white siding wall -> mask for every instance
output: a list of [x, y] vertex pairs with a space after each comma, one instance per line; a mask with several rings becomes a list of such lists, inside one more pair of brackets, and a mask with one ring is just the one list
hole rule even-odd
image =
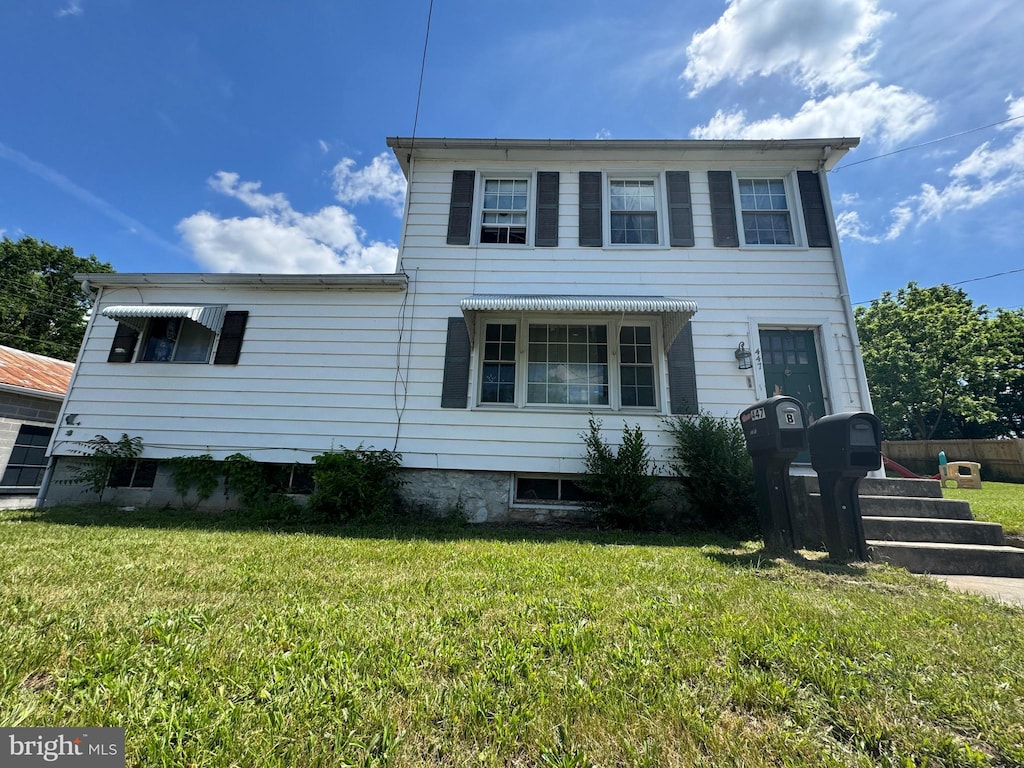
[[[220, 459], [239, 450], [261, 461], [308, 461], [313, 454], [340, 447], [398, 448], [407, 467], [551, 473], [579, 471], [588, 412], [557, 407], [440, 409], [447, 317], [459, 315], [459, 299], [485, 293], [658, 295], [694, 299], [700, 308], [692, 322], [700, 408], [731, 417], [758, 398], [757, 371], [738, 371], [733, 352], [740, 341], [757, 350], [756, 324], [820, 328], [821, 357], [833, 411], [862, 409], [854, 354], [830, 249], [729, 249], [713, 247], [706, 170], [730, 168], [728, 161], [697, 164], [575, 164], [563, 159], [555, 163], [508, 164], [508, 171], [561, 170], [559, 247], [450, 246], [445, 243], [452, 170], [474, 168], [474, 162], [416, 161], [401, 264], [409, 279], [408, 293], [276, 290], [253, 287], [107, 288], [102, 303], [226, 303], [229, 309], [251, 312], [238, 366], [105, 362], [117, 323], [98, 317], [88, 340], [65, 412], [78, 414], [78, 425], [57, 435], [54, 452], [63, 456], [99, 432], [115, 440], [122, 432], [143, 437], [147, 455], [156, 458], [208, 452]], [[631, 170], [690, 170], [696, 246], [689, 248], [580, 248], [577, 244], [578, 170]], [[616, 443], [624, 421], [641, 424], [663, 461], [666, 443], [659, 427], [667, 412], [667, 391], [661, 390], [662, 413], [595, 411]], [[741, 167], [793, 171], [761, 159]], [[801, 228], [799, 206], [793, 200], [794, 225]], [[487, 162], [488, 171], [502, 171], [501, 163]]]

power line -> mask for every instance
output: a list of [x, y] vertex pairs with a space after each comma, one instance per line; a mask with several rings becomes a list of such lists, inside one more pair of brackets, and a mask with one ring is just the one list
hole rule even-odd
[[423, 50], [421, 61], [421, 65], [414, 118], [411, 140], [411, 145], [414, 144], [417, 130], [425, 71], [425, 67], [430, 30], [433, 7], [433, 0], [430, 0], [428, 14]]
[[[1024, 272], [1024, 267], [1018, 269], [1008, 270], [983, 276], [945, 284], [951, 287], [995, 278]], [[876, 297], [872, 299], [856, 302], [852, 305], [857, 306], [867, 304], [881, 299], [881, 297]], [[1019, 308], [1017, 307], [1010, 307], [1009, 309]]]
[[844, 164], [836, 167], [831, 171], [834, 173], [842, 169], [862, 164], [901, 153], [924, 147], [972, 133], [984, 130], [1017, 120], [1024, 119], [1024, 115], [1019, 115], [985, 125], [969, 129], [914, 145], [905, 147], [886, 153]]

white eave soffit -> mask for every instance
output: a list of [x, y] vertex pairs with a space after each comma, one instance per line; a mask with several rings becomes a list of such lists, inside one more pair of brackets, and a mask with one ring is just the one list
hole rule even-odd
[[460, 308], [466, 320], [471, 342], [474, 335], [477, 315], [483, 313], [523, 312], [557, 314], [581, 314], [659, 315], [662, 319], [663, 338], [666, 349], [670, 346], [679, 332], [698, 310], [695, 300], [657, 296], [593, 296], [492, 294], [471, 296], [460, 300]]
[[209, 329], [214, 333], [219, 333], [223, 324], [225, 305], [112, 305], [104, 308], [101, 312], [103, 316], [120, 321], [140, 332], [143, 330], [146, 320], [152, 318], [187, 318]]

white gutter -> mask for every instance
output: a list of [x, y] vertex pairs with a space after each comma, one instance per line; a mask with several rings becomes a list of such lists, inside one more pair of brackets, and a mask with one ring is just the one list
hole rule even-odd
[[92, 286], [105, 287], [142, 286], [185, 286], [189, 287], [208, 286], [258, 286], [269, 288], [322, 290], [327, 289], [381, 291], [404, 291], [409, 280], [405, 274], [250, 274], [220, 273], [81, 273], [74, 275], [76, 279], [89, 282]]
[[9, 384], [4, 383], [0, 383], [0, 391], [10, 392], [16, 394], [37, 397], [42, 399], [63, 400], [66, 394], [62, 394]]
[[831, 197], [826, 173], [818, 172], [823, 188], [823, 198], [825, 203], [829, 229], [833, 244], [832, 250], [840, 293], [840, 298], [845, 315], [854, 355], [854, 365], [862, 410], [873, 413], [868, 384], [863, 365], [861, 347], [858, 334], [842, 257], [839, 238], [831, 202]]

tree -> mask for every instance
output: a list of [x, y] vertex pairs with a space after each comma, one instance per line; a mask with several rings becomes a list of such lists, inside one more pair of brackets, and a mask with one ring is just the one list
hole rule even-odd
[[996, 382], [1000, 353], [984, 306], [975, 306], [963, 290], [943, 285], [923, 289], [911, 282], [894, 294], [887, 292], [868, 307], [858, 307], [856, 311], [857, 328], [861, 340], [864, 365], [875, 408], [887, 439], [931, 439], [949, 414], [973, 424], [985, 425], [996, 421]]
[[1013, 311], [999, 310], [991, 322], [994, 347], [996, 352], [994, 373], [997, 420], [1001, 437], [1024, 438], [1024, 310]]
[[106, 273], [115, 271], [110, 264], [98, 261], [95, 256], [78, 257], [70, 246], [61, 248], [26, 236], [16, 242], [4, 237], [0, 244], [0, 273], [4, 278], [0, 288], [0, 344], [64, 360], [74, 360], [83, 338], [92, 297], [74, 278], [75, 273], [101, 272]]

